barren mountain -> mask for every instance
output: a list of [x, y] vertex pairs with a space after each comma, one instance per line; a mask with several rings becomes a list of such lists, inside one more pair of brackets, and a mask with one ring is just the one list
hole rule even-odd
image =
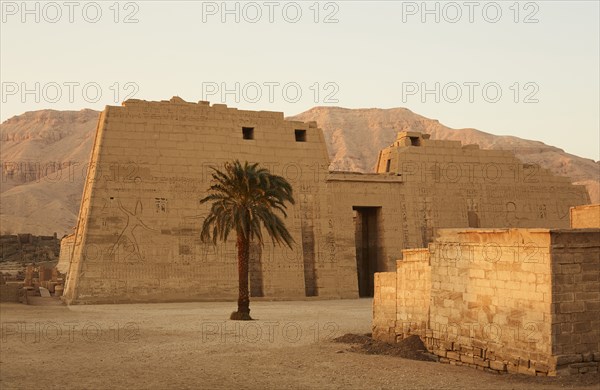
[[510, 136], [498, 136], [471, 128], [459, 129], [452, 129], [441, 124], [436, 120], [426, 118], [404, 108], [380, 109], [348, 109], [336, 107], [315, 107], [305, 112], [287, 119], [305, 121], [316, 121], [323, 130], [332, 163], [331, 169], [336, 170], [368, 172], [374, 171], [379, 151], [393, 143], [398, 131], [417, 131], [430, 134], [432, 139], [449, 140], [457, 140], [465, 144], [477, 144], [483, 149], [511, 150], [523, 162], [536, 163], [558, 175], [570, 177], [575, 184], [585, 185], [589, 192], [592, 203], [600, 203], [600, 163], [570, 154], [561, 149], [536, 141]]
[[71, 228], [75, 225], [83, 189], [83, 184], [99, 113], [93, 110], [69, 111], [42, 110], [23, 114], [9, 119], [0, 125], [2, 176], [0, 184], [0, 233], [13, 233], [26, 232], [36, 234], [50, 234], [57, 232], [60, 236], [71, 232]]
[[[2, 176], [0, 183], [0, 232], [46, 234], [57, 232], [59, 236], [70, 233], [75, 225], [83, 189], [83, 184], [99, 113], [92, 110], [70, 111], [42, 110], [23, 114], [9, 119], [0, 125]], [[560, 149], [539, 142], [508, 136], [497, 136], [474, 129], [451, 129], [434, 120], [423, 117], [403, 108], [385, 109], [348, 109], [333, 107], [316, 107], [301, 114], [288, 118], [303, 121], [316, 121], [323, 130], [334, 170], [369, 172], [373, 171], [379, 151], [393, 143], [398, 131], [413, 130], [431, 134], [434, 139], [459, 140], [466, 144], [475, 143], [486, 149], [512, 149], [521, 160], [539, 164], [559, 175], [568, 176], [576, 183], [586, 185], [593, 203], [600, 203], [600, 163], [569, 154]]]

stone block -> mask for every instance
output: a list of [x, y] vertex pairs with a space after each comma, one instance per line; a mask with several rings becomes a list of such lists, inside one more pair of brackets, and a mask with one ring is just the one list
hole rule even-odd
[[448, 351], [446, 354], [446, 356], [448, 359], [455, 360], [460, 360], [460, 353], [452, 351]]
[[578, 363], [583, 361], [583, 356], [580, 354], [572, 354], [570, 355], [562, 355], [556, 356], [556, 365], [559, 366], [570, 365], [568, 364]]
[[593, 367], [597, 367], [598, 365], [598, 363], [594, 362], [583, 362], [579, 363], [574, 363], [569, 365], [569, 367], [574, 368]]
[[506, 369], [509, 373], [514, 374], [520, 373], [517, 365], [511, 363], [507, 363], [506, 365]]
[[518, 373], [523, 374], [536, 376], [536, 372], [535, 368], [531, 367], [523, 366], [518, 366], [517, 371]]
[[460, 356], [460, 360], [465, 363], [472, 364], [474, 364], [474, 360], [473, 356], [468, 355], [464, 354], [461, 354]]
[[490, 365], [490, 361], [479, 357], [473, 357], [473, 361], [477, 366], [484, 367], [489, 367]]
[[46, 288], [42, 287], [39, 287], [39, 290], [42, 297], [51, 297], [50, 291]]
[[585, 309], [585, 303], [580, 301], [576, 301], [578, 302], [568, 302], [560, 303], [559, 305], [559, 309], [560, 313], [574, 313], [583, 312]]
[[543, 372], [547, 373], [550, 369], [550, 367], [547, 363], [541, 362], [534, 362], [533, 367], [534, 368], [536, 372]]
[[433, 349], [433, 353], [441, 357], [444, 357], [444, 359], [447, 355], [447, 350], [438, 348], [434, 348], [436, 349]]

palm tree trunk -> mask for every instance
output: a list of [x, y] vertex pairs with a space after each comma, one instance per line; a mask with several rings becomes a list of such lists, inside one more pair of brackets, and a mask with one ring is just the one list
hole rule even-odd
[[249, 262], [249, 240], [241, 234], [237, 234], [238, 263], [239, 292], [238, 303], [238, 313], [239, 319], [250, 319], [249, 312], [250, 312], [249, 305], [249, 289], [248, 284]]

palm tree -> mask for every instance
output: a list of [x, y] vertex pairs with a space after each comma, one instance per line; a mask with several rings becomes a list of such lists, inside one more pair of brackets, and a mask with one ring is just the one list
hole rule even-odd
[[275, 243], [280, 244], [284, 243], [291, 248], [294, 241], [281, 218], [276, 214], [276, 210], [282, 213], [287, 218], [285, 202], [295, 203], [292, 194], [292, 187], [285, 178], [272, 174], [266, 169], [258, 167], [258, 163], [250, 164], [246, 161], [243, 166], [239, 161], [225, 163], [224, 171], [214, 168], [212, 173], [213, 183], [209, 189], [209, 195], [202, 199], [200, 203], [212, 202], [211, 209], [202, 226], [201, 237], [202, 242], [212, 241], [214, 245], [218, 241], [226, 241], [231, 230], [235, 230], [237, 237], [239, 289], [238, 310], [232, 313], [230, 319], [235, 320], [250, 320], [248, 278], [250, 241], [257, 240], [260, 245], [264, 245], [261, 225]]

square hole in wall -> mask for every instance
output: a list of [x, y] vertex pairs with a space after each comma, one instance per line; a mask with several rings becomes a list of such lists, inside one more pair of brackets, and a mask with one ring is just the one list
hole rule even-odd
[[252, 127], [242, 127], [243, 139], [248, 140], [253, 140], [254, 138], [254, 128]]
[[296, 129], [295, 132], [295, 138], [296, 142], [306, 142], [306, 130], [298, 129]]

